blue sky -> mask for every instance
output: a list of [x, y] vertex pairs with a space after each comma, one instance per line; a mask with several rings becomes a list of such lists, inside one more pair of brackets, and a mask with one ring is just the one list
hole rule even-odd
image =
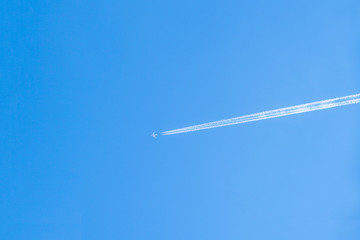
[[152, 139], [151, 133], [325, 99], [360, 93], [360, 11], [360, 3], [354, 0], [276, 1], [78, 1], [19, 1], [2, 2], [0, 9], [1, 25], [0, 41], [0, 239], [322, 239], [359, 239], [360, 230], [360, 164], [360, 106], [356, 105], [246, 124]]

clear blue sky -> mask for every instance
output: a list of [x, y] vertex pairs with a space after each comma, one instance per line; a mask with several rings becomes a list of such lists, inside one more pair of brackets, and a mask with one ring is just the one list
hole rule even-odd
[[2, 1], [0, 11], [0, 240], [81, 239], [180, 239], [255, 239], [297, 240], [324, 239], [356, 240], [360, 238], [360, 105], [356, 105], [252, 123], [172, 136], [163, 136], [155, 140], [149, 136], [153, 133], [287, 106], [360, 93], [360, 4], [359, 0], [251, 1], [166, 1], [162, 0], [146, 1], [69, 1], [17, 1]]

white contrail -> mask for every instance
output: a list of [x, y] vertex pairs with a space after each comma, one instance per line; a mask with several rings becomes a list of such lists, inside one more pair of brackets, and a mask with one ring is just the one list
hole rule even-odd
[[348, 96], [326, 100], [305, 104], [284, 108], [269, 111], [233, 118], [218, 121], [197, 125], [182, 128], [163, 132], [162, 131], [162, 135], [169, 135], [202, 130], [206, 129], [226, 126], [267, 119], [307, 112], [337, 107], [351, 104], [355, 104], [360, 102], [360, 94], [356, 94], [354, 95]]

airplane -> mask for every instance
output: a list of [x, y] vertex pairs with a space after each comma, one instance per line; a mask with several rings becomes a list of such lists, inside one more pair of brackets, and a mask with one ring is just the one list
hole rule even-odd
[[157, 138], [158, 134], [157, 135], [154, 131], [151, 136], [154, 138]]

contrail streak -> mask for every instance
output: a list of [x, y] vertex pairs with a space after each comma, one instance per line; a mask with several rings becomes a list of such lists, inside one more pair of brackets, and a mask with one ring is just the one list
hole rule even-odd
[[162, 135], [170, 135], [189, 132], [196, 131], [225, 126], [239, 124], [267, 119], [280, 117], [290, 115], [302, 113], [319, 110], [337, 107], [347, 105], [360, 103], [360, 94], [354, 94], [356, 95], [347, 96], [305, 104], [284, 108], [253, 114], [213, 122], [181, 128], [173, 130], [162, 132]]

